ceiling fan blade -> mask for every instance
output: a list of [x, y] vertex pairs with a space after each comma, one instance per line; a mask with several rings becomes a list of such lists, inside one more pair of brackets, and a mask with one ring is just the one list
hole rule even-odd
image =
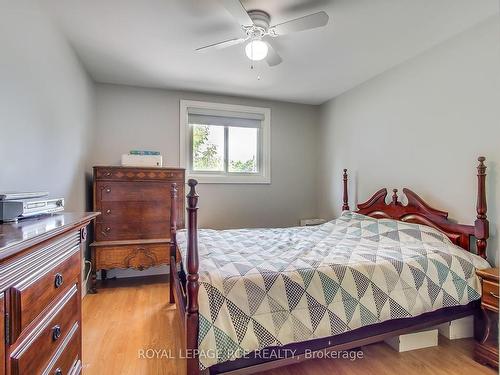
[[267, 55], [265, 59], [269, 66], [274, 66], [279, 65], [282, 61], [282, 59], [268, 40], [265, 40], [265, 44], [266, 43], [268, 47], [268, 51]]
[[240, 25], [247, 26], [253, 25], [253, 22], [246, 10], [243, 6], [239, 0], [219, 0], [229, 13], [237, 20]]
[[205, 51], [213, 48], [214, 49], [221, 49], [229, 47], [235, 45], [243, 43], [246, 39], [244, 38], [235, 38], [216, 43], [201, 47], [197, 48], [196, 51]]
[[324, 26], [328, 23], [329, 17], [327, 13], [322, 11], [316, 13], [305, 16], [276, 25], [272, 27], [276, 35], [283, 35], [288, 34], [293, 32], [297, 32]]

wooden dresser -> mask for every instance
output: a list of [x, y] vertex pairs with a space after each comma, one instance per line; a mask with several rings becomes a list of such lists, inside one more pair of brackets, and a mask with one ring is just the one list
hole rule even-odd
[[184, 227], [184, 186], [185, 182], [184, 169], [171, 168], [115, 167], [102, 167], [98, 166], [93, 168], [94, 210], [102, 213], [95, 222], [94, 233], [95, 239], [91, 245], [92, 253], [92, 278], [93, 284], [92, 291], [95, 292], [96, 274], [100, 269], [102, 278], [105, 279], [107, 270], [118, 268], [131, 268], [140, 270], [159, 265], [169, 264], [170, 202], [170, 187], [172, 183], [176, 183], [178, 187], [178, 227]]
[[499, 346], [498, 326], [499, 312], [499, 300], [500, 296], [499, 289], [499, 267], [475, 271], [481, 280], [482, 291], [481, 304], [482, 316], [477, 316], [478, 322], [477, 326], [480, 326], [482, 332], [480, 333], [478, 342], [476, 343], [475, 354], [475, 358], [478, 362], [498, 368]]
[[23, 220], [16, 223], [0, 224], [0, 310], [1, 314], [0, 331], [2, 338], [0, 342], [1, 363], [0, 374], [17, 375], [49, 374], [54, 375], [76, 375], [81, 373], [81, 277], [83, 245], [87, 235], [86, 227], [97, 213], [65, 213]]

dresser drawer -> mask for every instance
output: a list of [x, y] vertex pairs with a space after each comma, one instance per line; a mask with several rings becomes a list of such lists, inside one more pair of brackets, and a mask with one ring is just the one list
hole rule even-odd
[[125, 181], [143, 180], [174, 181], [180, 181], [184, 184], [184, 170], [169, 169], [163, 168], [141, 168], [111, 167], [94, 167], [94, 176], [96, 180]]
[[170, 214], [170, 201], [149, 201], [133, 202], [125, 201], [121, 202], [107, 201], [101, 203], [99, 209], [102, 214], [97, 218], [96, 222], [101, 223], [103, 222], [108, 223], [120, 222], [124, 221], [131, 222], [137, 222], [148, 221], [146, 222], [168, 221]]
[[499, 287], [497, 283], [491, 282], [483, 279], [482, 284], [483, 291], [482, 300], [481, 298], [482, 303], [485, 308], [494, 309], [498, 312], [499, 304]]
[[79, 281], [81, 263], [80, 246], [75, 246], [42, 267], [28, 277], [22, 279], [13, 285], [10, 289], [11, 331], [12, 343], [16, 340], [21, 332], [59, 295], [70, 286]]
[[101, 222], [95, 224], [95, 237], [97, 241], [111, 241], [131, 239], [141, 239], [142, 235], [142, 223], [133, 221], [129, 222], [127, 220], [123, 222]]
[[78, 310], [78, 290], [76, 285], [73, 285], [55, 304], [47, 313], [40, 323], [33, 330], [17, 347], [11, 354], [11, 375], [26, 374], [39, 374], [48, 364], [50, 360], [55, 354], [58, 347], [70, 331], [72, 327], [78, 320], [79, 315]]
[[97, 241], [139, 240], [149, 239], [168, 238], [170, 235], [170, 223], [166, 221], [148, 222], [144, 221], [142, 222], [124, 222], [96, 223], [95, 228], [95, 237]]
[[6, 337], [5, 334], [5, 317], [4, 302], [5, 302], [3, 293], [0, 293], [0, 355], [2, 359], [1, 361], [0, 359], [0, 375], [5, 375], [5, 370], [6, 370], [4, 362], [4, 359], [6, 355], [5, 348], [5, 342], [4, 338]]
[[42, 373], [42, 375], [76, 375], [80, 374], [81, 370], [80, 345], [81, 335], [79, 324], [75, 323], [66, 337], [58, 348], [57, 351], [46, 368]]
[[[133, 202], [125, 201], [121, 202], [109, 201], [104, 202], [100, 202], [95, 206], [102, 214], [96, 219], [96, 223], [104, 223], [108, 224], [119, 223], [127, 223], [127, 227], [134, 227], [137, 231], [140, 224], [148, 223], [139, 230], [142, 232], [147, 232], [151, 223], [165, 223], [170, 227], [169, 221], [170, 219], [170, 201], [145, 201]], [[177, 211], [178, 219], [178, 228], [184, 228], [183, 216], [184, 210], [182, 202], [178, 202], [178, 207]], [[106, 233], [101, 233], [104, 237], [108, 237]], [[163, 234], [159, 237], [169, 237]], [[107, 228], [109, 224], [102, 227]]]
[[164, 244], [154, 244], [134, 245], [114, 246], [108, 247], [106, 246], [94, 248], [96, 260], [96, 269], [130, 268], [139, 269], [145, 269], [150, 267], [169, 263], [169, 258], [170, 248], [168, 243]]
[[104, 202], [117, 202], [126, 201], [130, 202], [143, 201], [160, 201], [166, 203], [170, 201], [170, 184], [159, 182], [96, 182], [96, 190], [97, 200]]

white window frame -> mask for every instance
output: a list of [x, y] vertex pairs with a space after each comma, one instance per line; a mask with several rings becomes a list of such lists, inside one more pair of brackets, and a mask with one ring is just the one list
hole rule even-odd
[[[200, 183], [210, 183], [271, 184], [271, 112], [270, 108], [253, 107], [247, 106], [188, 100], [180, 100], [180, 166], [186, 169], [186, 178], [194, 178]], [[188, 108], [205, 109], [222, 111], [237, 112], [256, 114], [262, 114], [264, 118], [262, 121], [260, 131], [260, 143], [258, 144], [259, 154], [257, 157], [259, 161], [260, 173], [221, 173], [192, 171], [190, 163], [191, 157], [190, 155], [192, 146], [191, 133], [188, 120]]]

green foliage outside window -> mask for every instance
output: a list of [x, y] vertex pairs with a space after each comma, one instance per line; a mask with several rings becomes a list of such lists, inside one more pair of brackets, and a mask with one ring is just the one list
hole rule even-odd
[[218, 155], [217, 150], [217, 146], [209, 143], [208, 138], [209, 138], [210, 130], [208, 126], [195, 126], [193, 129], [193, 164], [194, 170], [218, 170], [221, 163], [220, 157]]
[[[209, 139], [210, 133], [210, 127], [206, 125], [197, 125], [193, 127], [193, 169], [201, 171], [218, 171], [222, 169], [222, 162], [217, 145], [210, 143]], [[253, 173], [257, 171], [255, 157], [246, 161], [236, 160], [230, 160], [230, 172]]]
[[241, 172], [252, 173], [256, 172], [256, 164], [255, 157], [251, 159], [246, 161], [247, 162], [243, 162], [240, 160], [236, 160], [238, 161], [232, 160], [230, 162], [230, 171], [233, 172]]

